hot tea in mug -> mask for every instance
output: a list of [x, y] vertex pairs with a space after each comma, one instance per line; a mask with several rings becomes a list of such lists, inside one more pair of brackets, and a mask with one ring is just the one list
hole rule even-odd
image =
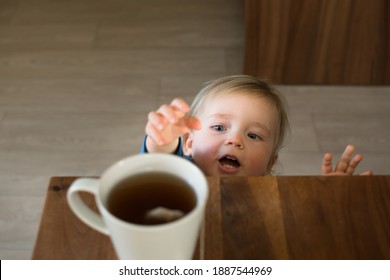
[[107, 208], [113, 215], [122, 220], [131, 223], [145, 225], [155, 225], [167, 223], [179, 219], [191, 211], [196, 205], [196, 194], [187, 182], [179, 177], [161, 172], [148, 172], [126, 178], [118, 183], [109, 194], [107, 202]]

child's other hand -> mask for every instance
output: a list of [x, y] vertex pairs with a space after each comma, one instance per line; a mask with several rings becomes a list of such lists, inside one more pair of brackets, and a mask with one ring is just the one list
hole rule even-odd
[[[332, 176], [339, 175], [353, 175], [356, 168], [363, 158], [362, 154], [357, 154], [352, 157], [353, 153], [355, 149], [353, 145], [347, 145], [347, 146], [342, 155], [341, 158], [336, 165], [335, 169], [333, 171], [332, 163], [333, 155], [330, 153], [326, 153], [323, 158], [322, 167], [322, 175]], [[370, 170], [358, 174], [361, 175], [371, 175], [374, 173]]]
[[201, 128], [201, 122], [196, 118], [185, 115], [189, 110], [188, 104], [184, 100], [176, 98], [168, 105], [162, 105], [157, 111], [153, 111], [149, 113], [148, 118], [148, 122], [146, 126], [145, 132], [157, 145], [161, 146], [168, 145], [177, 140], [181, 136], [189, 132], [193, 129], [198, 130]]

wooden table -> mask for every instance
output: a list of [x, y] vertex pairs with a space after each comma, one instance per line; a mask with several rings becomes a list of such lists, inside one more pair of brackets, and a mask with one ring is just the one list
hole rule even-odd
[[[210, 192], [203, 232], [198, 243], [194, 258], [215, 259], [390, 259], [390, 176], [353, 177], [333, 177], [283, 176], [281, 177], [231, 177], [227, 178], [208, 177]], [[66, 201], [67, 190], [76, 177], [53, 177], [50, 181], [38, 235], [33, 253], [32, 259], [115, 259], [116, 255], [109, 238], [91, 229], [85, 225], [71, 212]], [[85, 196], [85, 200], [94, 206], [94, 199], [90, 196]]]

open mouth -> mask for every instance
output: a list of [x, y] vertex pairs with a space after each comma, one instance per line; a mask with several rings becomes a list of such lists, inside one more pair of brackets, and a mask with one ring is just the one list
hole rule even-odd
[[225, 156], [220, 159], [219, 160], [220, 164], [225, 168], [230, 169], [236, 169], [240, 167], [241, 166], [239, 161], [234, 156], [230, 156], [228, 155], [226, 156]]

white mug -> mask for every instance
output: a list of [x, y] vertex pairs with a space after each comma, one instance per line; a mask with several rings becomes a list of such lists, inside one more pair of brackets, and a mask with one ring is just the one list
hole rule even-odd
[[[191, 259], [193, 255], [203, 218], [208, 196], [208, 188], [207, 181], [200, 169], [187, 160], [174, 155], [151, 153], [128, 157], [114, 164], [104, 172], [100, 179], [84, 178], [77, 179], [71, 186], [67, 194], [67, 199], [71, 209], [79, 219], [94, 229], [109, 236], [120, 259]], [[196, 205], [191, 211], [178, 220], [158, 225], [143, 225], [131, 223], [118, 218], [108, 211], [107, 202], [109, 195], [116, 185], [124, 179], [147, 172], [161, 172], [179, 177], [185, 181], [194, 191], [196, 198]], [[89, 208], [81, 199], [79, 195], [80, 191], [88, 192], [94, 195], [101, 216]]]

